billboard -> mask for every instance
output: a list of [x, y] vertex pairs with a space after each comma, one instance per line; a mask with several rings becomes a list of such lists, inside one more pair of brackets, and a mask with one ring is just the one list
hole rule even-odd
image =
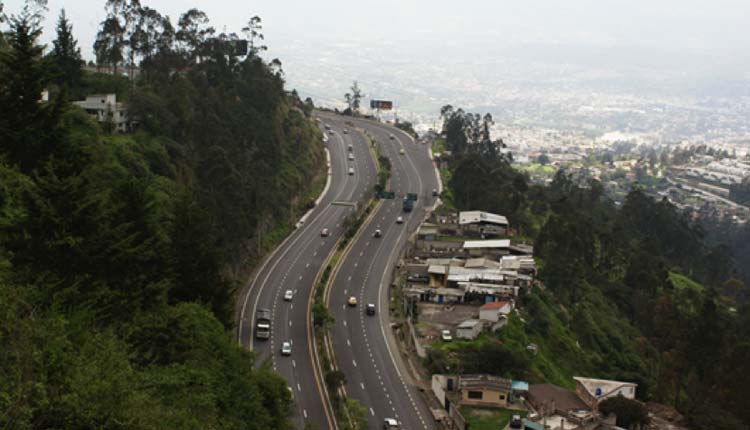
[[391, 110], [393, 107], [393, 102], [391, 101], [379, 100], [374, 100], [374, 99], [370, 101], [370, 108], [372, 109], [385, 110]]

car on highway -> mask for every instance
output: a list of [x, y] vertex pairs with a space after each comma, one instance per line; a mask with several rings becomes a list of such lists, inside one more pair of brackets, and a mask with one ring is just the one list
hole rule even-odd
[[382, 231], [380, 229], [376, 229], [374, 233], [374, 237], [378, 238], [382, 236]]
[[331, 130], [331, 126], [329, 124], [325, 124], [325, 126], [324, 126], [326, 130]]
[[402, 147], [399, 151], [400, 154], [403, 155], [405, 154], [405, 151]]
[[348, 155], [348, 159], [351, 161], [355, 160], [354, 159], [354, 154], [351, 153]]
[[375, 315], [376, 309], [374, 304], [370, 303], [368, 303], [366, 309], [366, 314], [369, 315]]
[[287, 301], [291, 301], [293, 298], [293, 291], [291, 290], [286, 290], [285, 294], [284, 295], [284, 300]]
[[323, 228], [321, 231], [320, 236], [322, 237], [326, 237], [330, 236], [330, 232], [328, 228]]
[[438, 196], [438, 194], [439, 194], [437, 189], [432, 189], [432, 196]]
[[335, 131], [331, 129], [329, 129], [329, 134], [334, 135], [335, 133]]
[[344, 134], [348, 134], [348, 130], [345, 128], [344, 127], [343, 132]]
[[353, 167], [349, 167], [348, 172], [349, 175], [354, 175], [354, 169]]
[[395, 138], [396, 137], [392, 134], [390, 134], [389, 138], [390, 140], [394, 140]]
[[452, 341], [452, 336], [450, 330], [442, 330], [441, 333], [441, 338], [444, 342], [448, 342]]
[[350, 296], [347, 301], [347, 304], [352, 307], [356, 306], [357, 304], [357, 298], [354, 296]]
[[350, 144], [348, 146], [348, 151], [351, 152], [353, 151], [353, 146], [354, 145]]
[[386, 430], [393, 430], [398, 429], [400, 428], [398, 423], [395, 419], [391, 418], [385, 418], [384, 421], [383, 429]]
[[398, 216], [396, 220], [397, 225], [398, 224], [402, 224], [404, 221], [403, 216]]
[[291, 343], [287, 341], [286, 341], [282, 343], [281, 350], [281, 355], [287, 356], [291, 355], [292, 349]]

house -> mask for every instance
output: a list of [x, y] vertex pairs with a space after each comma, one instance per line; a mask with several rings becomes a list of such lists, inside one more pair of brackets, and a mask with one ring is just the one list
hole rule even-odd
[[506, 239], [497, 239], [493, 240], [478, 240], [466, 241], [463, 243], [462, 250], [467, 257], [491, 257], [498, 260], [503, 256], [510, 254], [510, 240]]
[[511, 391], [512, 384], [510, 380], [490, 375], [462, 375], [459, 380], [460, 404], [474, 406], [506, 407]]
[[116, 100], [116, 94], [96, 94], [87, 96], [85, 100], [72, 103], [82, 108], [100, 123], [108, 123], [112, 124], [114, 130], [121, 132], [127, 132], [132, 130], [133, 123], [129, 117], [126, 106]]
[[474, 339], [480, 334], [483, 329], [483, 322], [475, 319], [471, 319], [461, 322], [456, 329], [456, 337], [460, 339]]
[[529, 385], [528, 398], [529, 403], [543, 416], [547, 416], [557, 414], [567, 415], [574, 412], [588, 409], [587, 405], [582, 401], [576, 393], [565, 388], [550, 384], [533, 384]]
[[484, 305], [479, 308], [479, 319], [482, 320], [494, 322], [498, 322], [501, 315], [507, 316], [513, 309], [513, 303], [510, 301], [494, 301], [496, 302], [491, 302]]
[[504, 236], [507, 232], [509, 224], [507, 218], [501, 215], [480, 211], [464, 211], [459, 213], [459, 225], [464, 235], [476, 235], [482, 237], [497, 237]]
[[576, 392], [583, 402], [584, 402], [592, 409], [597, 409], [600, 401], [604, 399], [621, 395], [626, 398], [631, 399], [635, 399], [636, 383], [580, 377], [574, 377], [576, 384]]

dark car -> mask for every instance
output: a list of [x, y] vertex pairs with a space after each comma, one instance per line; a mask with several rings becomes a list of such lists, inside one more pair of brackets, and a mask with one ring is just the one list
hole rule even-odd
[[513, 415], [510, 422], [510, 426], [508, 426], [512, 429], [522, 429], [523, 427], [523, 422], [520, 416], [521, 415]]
[[366, 314], [369, 315], [375, 315], [376, 311], [375, 305], [371, 303], [369, 304], [367, 304], [366, 310]]

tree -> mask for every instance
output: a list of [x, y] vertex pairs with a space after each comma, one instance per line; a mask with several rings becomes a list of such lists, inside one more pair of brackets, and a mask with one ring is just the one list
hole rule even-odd
[[537, 161], [540, 165], [544, 166], [550, 163], [550, 159], [548, 155], [543, 153], [538, 156]]
[[9, 18], [10, 30], [6, 33], [7, 49], [0, 51], [0, 143], [0, 151], [5, 153], [9, 162], [18, 165], [23, 172], [28, 173], [45, 160], [45, 154], [49, 154], [60, 141], [54, 137], [54, 130], [60, 117], [63, 101], [58, 97], [50, 103], [43, 104], [39, 102], [43, 90], [49, 82], [50, 74], [42, 59], [43, 46], [37, 44], [37, 40], [41, 33], [41, 12], [27, 3], [19, 15], [14, 15]]
[[181, 47], [181, 52], [185, 60], [190, 62], [202, 56], [204, 47], [207, 41], [215, 32], [214, 28], [209, 26], [209, 19], [205, 13], [197, 9], [193, 8], [184, 13], [180, 18], [178, 22], [178, 30], [176, 33], [176, 39]]
[[255, 43], [256, 39], [261, 41], [264, 40], [264, 35], [260, 32], [262, 29], [262, 21], [260, 17], [256, 15], [251, 18], [248, 22], [247, 26], [241, 30], [247, 35], [249, 42], [249, 54], [247, 55], [253, 56], [257, 55], [258, 52], [267, 50], [267, 46], [261, 45], [256, 46]]
[[55, 66], [55, 83], [60, 86], [66, 85], [72, 88], [78, 86], [80, 81], [82, 60], [80, 50], [77, 46], [77, 42], [72, 33], [72, 25], [69, 21], [66, 15], [65, 9], [61, 9], [56, 28], [57, 36], [53, 43], [53, 49], [49, 56]]
[[96, 37], [94, 44], [94, 50], [97, 62], [97, 67], [105, 64], [112, 68], [112, 73], [117, 75], [118, 67], [122, 62], [124, 58], [123, 54], [124, 44], [124, 30], [122, 25], [117, 17], [109, 16], [102, 23]]
[[647, 411], [642, 403], [635, 400], [628, 399], [620, 395], [605, 399], [599, 403], [599, 411], [605, 415], [616, 414], [616, 425], [628, 429], [634, 426], [647, 425], [650, 421]]
[[354, 81], [352, 87], [350, 88], [351, 92], [346, 93], [344, 97], [347, 104], [350, 114], [355, 114], [359, 113], [360, 103], [363, 96], [359, 87], [357, 81]]

